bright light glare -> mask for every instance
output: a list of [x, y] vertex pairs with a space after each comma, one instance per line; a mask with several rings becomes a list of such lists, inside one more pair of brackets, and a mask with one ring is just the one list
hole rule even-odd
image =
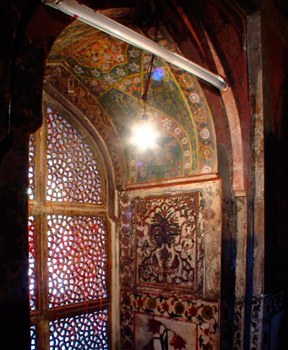
[[143, 151], [149, 148], [152, 148], [156, 146], [157, 133], [151, 125], [142, 123], [144, 124], [135, 126], [132, 130], [133, 134], [132, 135], [131, 142], [135, 145], [141, 150]]

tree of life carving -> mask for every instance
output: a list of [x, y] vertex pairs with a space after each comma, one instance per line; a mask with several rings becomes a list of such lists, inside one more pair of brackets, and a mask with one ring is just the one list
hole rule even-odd
[[159, 287], [170, 285], [187, 288], [195, 288], [196, 280], [197, 246], [197, 214], [198, 216], [197, 194], [181, 196], [136, 198], [134, 201], [134, 207], [136, 214], [134, 219], [137, 236], [137, 281], [139, 285], [149, 285]]

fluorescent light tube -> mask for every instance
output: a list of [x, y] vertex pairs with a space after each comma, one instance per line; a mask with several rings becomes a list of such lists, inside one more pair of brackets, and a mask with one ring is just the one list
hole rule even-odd
[[111, 35], [130, 44], [157, 56], [174, 65], [192, 74], [211, 84], [219, 89], [223, 90], [227, 89], [227, 85], [222, 77], [213, 73], [193, 62], [177, 54], [172, 52], [140, 34], [121, 24], [81, 4], [74, 0], [42, 0], [42, 2], [58, 10], [87, 24]]

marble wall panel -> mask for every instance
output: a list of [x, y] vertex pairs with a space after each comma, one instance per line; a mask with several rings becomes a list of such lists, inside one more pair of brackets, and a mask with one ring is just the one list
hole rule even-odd
[[[138, 350], [159, 349], [163, 350], [170, 349], [172, 350], [177, 349], [194, 350], [198, 349], [209, 350], [215, 350], [219, 349], [219, 301], [215, 300], [209, 300], [185, 298], [180, 298], [165, 294], [160, 295], [148, 293], [136, 293], [123, 291], [121, 294], [121, 349], [125, 350], [130, 349]], [[169, 344], [165, 345], [166, 336]]]
[[142, 188], [131, 188], [120, 193], [119, 200], [120, 218], [119, 222], [120, 234], [121, 339], [122, 349], [183, 349], [192, 350], [197, 349], [210, 350], [219, 348], [219, 317], [221, 262], [221, 182], [215, 177], [204, 181], [177, 183], [171, 187], [170, 183]]
[[[216, 298], [220, 297], [221, 263], [221, 207], [220, 203], [221, 189], [219, 179], [170, 187], [150, 188], [136, 190], [124, 191], [120, 194], [120, 280], [122, 288], [134, 289], [152, 287], [153, 282], [156, 289], [169, 288], [169, 284], [187, 290], [194, 295], [206, 298]], [[147, 273], [153, 277], [148, 281]], [[175, 273], [170, 272], [174, 269]], [[172, 231], [167, 234], [168, 230]]]

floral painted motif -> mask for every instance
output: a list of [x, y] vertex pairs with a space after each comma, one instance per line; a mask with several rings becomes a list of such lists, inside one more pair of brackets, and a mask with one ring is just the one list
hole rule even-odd
[[[220, 232], [219, 228], [220, 220], [219, 185], [218, 181], [208, 181], [191, 186], [187, 184], [187, 190], [183, 186], [178, 190], [183, 192], [173, 196], [169, 192], [169, 188], [162, 190], [163, 196], [158, 196], [151, 190], [147, 197], [138, 196], [144, 191], [135, 192], [131, 191], [121, 192], [119, 205], [120, 211], [120, 277], [121, 285], [126, 288], [152, 288], [161, 289], [174, 288], [188, 291], [197, 297], [203, 295], [204, 288], [213, 298], [220, 282], [217, 278], [220, 265], [220, 256], [217, 249]], [[168, 238], [165, 232], [167, 226], [173, 227], [172, 236]], [[205, 253], [208, 257], [210, 263], [205, 263]], [[210, 272], [204, 280], [205, 271]], [[205, 232], [211, 233], [205, 237]], [[178, 227], [182, 228], [179, 234]], [[207, 244], [203, 246], [206, 239]], [[150, 230], [153, 224], [153, 231]]]
[[[150, 163], [145, 161], [147, 155], [133, 154], [133, 150], [129, 148], [125, 127], [133, 123], [141, 110], [140, 100], [147, 77], [147, 70], [152, 56], [126, 43], [79, 22], [75, 21], [64, 30], [57, 40], [51, 52], [48, 63], [46, 78], [47, 83], [55, 88], [91, 120], [104, 140], [110, 153], [119, 187], [125, 182], [135, 183], [200, 174], [205, 166], [205, 172], [217, 172], [217, 158], [213, 120], [202, 90], [198, 83], [196, 78], [180, 69], [172, 66], [157, 57], [154, 61], [154, 69], [160, 69], [164, 74], [162, 79], [152, 79], [146, 105], [160, 117], [157, 126], [163, 140], [158, 146], [161, 151], [151, 157]], [[158, 43], [174, 51], [173, 42], [160, 26], [158, 34]], [[72, 75], [75, 81], [75, 89], [73, 94], [67, 92], [67, 79]], [[118, 164], [129, 164], [132, 158], [142, 165], [135, 168], [127, 166], [126, 170]], [[153, 33], [156, 29], [147, 24], [140, 29], [147, 34]], [[212, 148], [209, 156], [201, 157], [203, 146]], [[120, 155], [115, 140], [126, 149]], [[100, 105], [102, 110], [100, 116], [95, 111], [95, 107]], [[189, 159], [183, 155], [186, 150], [190, 152]], [[167, 130], [169, 135], [165, 140], [164, 135]], [[121, 91], [121, 100], [117, 100]], [[105, 103], [108, 99], [110, 107]], [[130, 25], [137, 30], [136, 25]], [[159, 159], [164, 159], [160, 165]], [[175, 133], [180, 130], [181, 135]], [[99, 123], [103, 116], [103, 122]], [[168, 144], [170, 150], [166, 149]]]
[[137, 214], [134, 218], [134, 229], [137, 234], [137, 274], [139, 287], [143, 284], [153, 286], [164, 288], [168, 285], [175, 287], [188, 288], [193, 290], [196, 286], [197, 238], [198, 197], [196, 193], [188, 196], [172, 196], [168, 197], [136, 198], [133, 205]]
[[[196, 131], [196, 138], [198, 142], [198, 147], [197, 151], [200, 155], [199, 162], [199, 170], [203, 173], [201, 169], [205, 168], [207, 172], [213, 172], [217, 171], [216, 141], [214, 127], [212, 117], [207, 102], [199, 85], [198, 81], [193, 79], [193, 84], [191, 81], [189, 74], [183, 71], [179, 72], [176, 68], [172, 66], [171, 70], [178, 84], [179, 84], [191, 111], [193, 115], [193, 120]], [[209, 149], [209, 157], [207, 151], [207, 146]]]
[[[176, 350], [186, 349], [186, 341], [174, 331], [173, 330], [166, 327], [166, 325], [159, 321], [153, 319], [149, 319], [148, 322], [148, 330], [153, 334], [153, 338], [143, 347], [143, 350], [154, 350], [154, 343], [158, 343], [159, 347], [160, 350], [169, 350], [169, 345], [170, 345]], [[173, 337], [169, 342], [169, 333], [173, 333]]]
[[183, 348], [184, 350], [186, 347], [186, 341], [181, 337], [177, 335], [174, 335], [174, 336], [169, 344], [173, 346], [175, 350], [179, 349], [180, 350]]
[[162, 248], [163, 245], [168, 245], [171, 249], [171, 245], [175, 242], [176, 237], [180, 235], [180, 227], [178, 221], [178, 219], [172, 211], [167, 213], [164, 208], [164, 210], [159, 209], [159, 212], [154, 213], [152, 220], [152, 224], [150, 228], [150, 234], [153, 240], [156, 244], [158, 248]]
[[[167, 295], [159, 295], [122, 292], [121, 299], [121, 313], [123, 322], [121, 332], [124, 344], [128, 345], [127, 341], [131, 341], [127, 349], [146, 350], [152, 349], [191, 350], [214, 350], [218, 349], [219, 324], [219, 304], [215, 301], [204, 301], [200, 299], [180, 299]], [[131, 300], [131, 304], [127, 305], [124, 301]], [[134, 333], [134, 340], [131, 338]], [[133, 347], [132, 342], [136, 342]], [[189, 333], [186, 332], [190, 329]]]
[[207, 320], [210, 320], [213, 316], [213, 309], [209, 306], [204, 306], [202, 310], [202, 317]]

